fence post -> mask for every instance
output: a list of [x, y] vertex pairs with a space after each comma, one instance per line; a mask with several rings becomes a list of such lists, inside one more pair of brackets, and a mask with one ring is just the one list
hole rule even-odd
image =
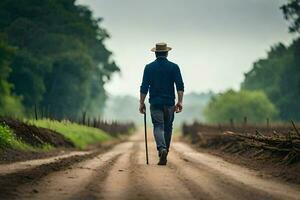
[[293, 120], [291, 120], [291, 122], [296, 133], [300, 138], [300, 133], [297, 128]]
[[37, 109], [36, 103], [34, 106], [35, 119], [38, 120]]
[[93, 119], [93, 127], [96, 128], [96, 125], [97, 121], [95, 116]]
[[82, 114], [82, 124], [85, 125], [86, 112], [85, 110]]
[[247, 120], [248, 122], [246, 115], [244, 118], [244, 125], [246, 128], [247, 124]]
[[100, 122], [101, 124], [100, 116], [98, 116], [97, 127], [98, 128], [100, 128]]
[[234, 119], [232, 118], [230, 118], [230, 124], [231, 128], [234, 128]]
[[41, 111], [41, 119], [45, 118], [44, 117], [44, 110], [43, 106], [40, 107]]
[[49, 117], [50, 115], [50, 107], [48, 103], [45, 109], [45, 118], [51, 118]]

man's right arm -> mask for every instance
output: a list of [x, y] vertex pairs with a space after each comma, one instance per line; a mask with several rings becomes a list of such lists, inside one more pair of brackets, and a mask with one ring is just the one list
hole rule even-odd
[[148, 92], [150, 83], [149, 74], [149, 72], [147, 70], [147, 65], [144, 70], [142, 82], [140, 89], [140, 104], [139, 109], [140, 113], [144, 114], [145, 112], [146, 107], [144, 102]]

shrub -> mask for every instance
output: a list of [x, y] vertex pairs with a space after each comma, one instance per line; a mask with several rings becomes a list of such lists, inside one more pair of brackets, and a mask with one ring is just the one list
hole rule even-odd
[[242, 90], [237, 92], [233, 90], [229, 90], [224, 93], [222, 93], [214, 97], [206, 107], [204, 111], [205, 118], [208, 122], [217, 123], [222, 123], [227, 122], [231, 119], [235, 119], [237, 121], [242, 121], [245, 116], [252, 122], [258, 123], [265, 122], [266, 118], [273, 119], [278, 115], [278, 111], [272, 103], [265, 94], [261, 91], [250, 91]]

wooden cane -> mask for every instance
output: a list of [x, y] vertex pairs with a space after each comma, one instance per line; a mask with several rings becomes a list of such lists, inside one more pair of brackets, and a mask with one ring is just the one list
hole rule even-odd
[[146, 115], [146, 111], [145, 109], [144, 116], [144, 122], [145, 136], [145, 142], [146, 156], [146, 164], [148, 165], [149, 164], [148, 155], [148, 151], [147, 136], [147, 128]]

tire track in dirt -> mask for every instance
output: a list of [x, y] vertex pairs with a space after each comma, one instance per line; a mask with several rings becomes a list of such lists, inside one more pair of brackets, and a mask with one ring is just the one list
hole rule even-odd
[[20, 192], [16, 189], [19, 187], [24, 184], [34, 184], [41, 179], [51, 173], [56, 171], [63, 170], [68, 168], [75, 163], [81, 162], [94, 157], [98, 155], [98, 151], [93, 153], [81, 156], [77, 155], [66, 158], [61, 159], [56, 162], [51, 163], [47, 164], [43, 164], [37, 167], [32, 168], [4, 175], [0, 177], [0, 186], [1, 190], [0, 195], [0, 199], [18, 199]]
[[[254, 188], [248, 187], [241, 183], [230, 179], [230, 177], [227, 177], [222, 174], [215, 171], [206, 167], [193, 162], [189, 161], [185, 158], [180, 158], [177, 156], [171, 159], [170, 164], [172, 166], [177, 170], [177, 176], [183, 179], [183, 181], [187, 186], [197, 199], [207, 199], [211, 200], [218, 199], [229, 199], [238, 200], [243, 199], [247, 200], [258, 199], [262, 199], [266, 200], [270, 199], [274, 200], [278, 199], [263, 191], [260, 191]], [[198, 191], [202, 190], [202, 192]]]
[[[133, 144], [130, 149], [127, 150], [122, 153], [107, 172], [105, 180], [94, 179], [91, 182], [91, 186], [94, 190], [91, 192], [87, 190], [81, 199], [110, 199], [108, 200], [127, 199], [133, 200], [136, 199], [153, 199], [153, 197], [159, 197], [156, 199], [161, 199], [160, 196], [154, 194], [156, 190], [151, 190], [151, 185], [147, 184], [144, 177], [139, 168], [140, 168], [137, 161], [138, 156], [141, 150], [139, 148], [139, 144], [134, 138], [131, 140]], [[151, 195], [144, 195], [148, 193], [146, 193], [145, 188], [151, 191]]]
[[262, 199], [266, 200], [271, 199], [300, 199], [300, 187], [292, 185], [278, 183], [274, 181], [261, 179], [253, 174], [249, 174], [248, 170], [222, 160], [221, 158], [217, 158], [208, 154], [203, 155], [201, 160], [201, 153], [196, 152], [186, 145], [182, 143], [174, 143], [175, 154], [178, 155], [172, 157], [172, 162], [184, 175], [184, 177], [194, 177], [194, 182], [202, 186], [209, 193], [213, 194], [214, 197], [219, 197], [225, 199]]
[[97, 169], [95, 169], [95, 172], [92, 178], [87, 185], [87, 186], [84, 187], [83, 191], [76, 193], [69, 198], [71, 200], [76, 200], [85, 199], [92, 200], [97, 199], [101, 199], [101, 194], [102, 194], [101, 190], [98, 189], [99, 185], [95, 183], [102, 183], [109, 175], [110, 168], [112, 167], [121, 155], [120, 154], [115, 156], [111, 159], [112, 160], [107, 161], [104, 166], [101, 166]]
[[213, 199], [212, 195], [200, 185], [194, 180], [195, 178], [195, 176], [191, 177], [187, 176], [186, 175], [178, 166], [179, 162], [178, 164], [174, 164], [173, 165], [172, 160], [168, 162], [168, 166], [176, 172], [173, 173], [175, 173], [177, 177], [182, 183], [189, 191], [194, 198], [194, 199], [201, 200], [211, 200]]
[[132, 147], [127, 151], [122, 154], [117, 161], [110, 171], [109, 175], [105, 181], [103, 182], [101, 186], [100, 187], [100, 182], [99, 186], [101, 193], [101, 198], [99, 199], [126, 199], [126, 198], [130, 193], [132, 186], [130, 180], [132, 177], [132, 171], [134, 170], [132, 167], [130, 160], [131, 155], [135, 153], [134, 152], [136, 148], [136, 143], [134, 143]]
[[[136, 140], [134, 147], [133, 152], [130, 156], [130, 180], [129, 185], [130, 183], [130, 189], [126, 197], [127, 200], [144, 199], [146, 200], [151, 199], [162, 199], [161, 195], [155, 191], [155, 186], [152, 185], [147, 182], [147, 178], [144, 175], [143, 166], [145, 166], [146, 165], [144, 159], [145, 159], [145, 155], [141, 155], [141, 153], [145, 151], [144, 150], [141, 146], [142, 141], [138, 140]], [[152, 159], [151, 155], [149, 159]]]
[[156, 166], [157, 154], [153, 141], [149, 141], [149, 153], [150, 165], [145, 164], [144, 144], [139, 135], [136, 135], [130, 140], [134, 143], [131, 149], [121, 155], [111, 168], [107, 177], [101, 185], [101, 181], [97, 182], [98, 194], [91, 199], [111, 199], [115, 200], [122, 199], [134, 200], [137, 199], [181, 199], [193, 199], [193, 197], [188, 190], [174, 174], [175, 171], [169, 167], [165, 166]]
[[80, 194], [75, 194], [71, 199], [87, 199], [91, 200], [98, 199], [114, 199], [120, 196], [123, 198], [128, 186], [128, 174], [130, 169], [128, 163], [129, 165], [128, 158], [129, 154], [132, 150], [134, 143], [132, 143], [131, 146], [125, 149], [116, 157], [113, 160], [109, 165], [100, 168], [103, 173], [98, 173], [91, 179], [89, 183], [85, 188]]
[[[27, 184], [19, 188], [19, 193], [24, 194], [18, 199], [57, 199], [55, 200], [64, 199], [85, 199], [80, 195], [87, 195], [86, 191], [90, 189], [91, 180], [98, 176], [100, 179], [103, 175], [103, 179], [107, 176], [107, 172], [111, 165], [115, 162], [122, 152], [132, 146], [132, 142], [125, 142], [115, 146], [115, 147], [109, 151], [103, 154], [99, 154], [95, 157], [76, 164], [68, 168], [68, 169], [52, 173], [45, 177], [41, 180], [34, 184]], [[89, 191], [89, 194], [93, 194], [93, 191]], [[36, 190], [37, 192], [33, 192]]]
[[53, 163], [58, 161], [59, 160], [72, 157], [75, 156], [82, 156], [90, 154], [96, 152], [94, 151], [89, 151], [83, 152], [85, 151], [80, 151], [76, 152], [77, 151], [57, 156], [55, 156], [47, 158], [31, 160], [18, 162], [13, 163], [9, 164], [1, 164], [0, 167], [0, 175], [4, 175], [12, 173], [15, 173], [19, 171], [31, 169], [33, 168], [41, 165]]
[[167, 199], [165, 200], [174, 199], [195, 199], [186, 186], [182, 184], [181, 180], [177, 178], [174, 168], [173, 170], [170, 166], [158, 166], [157, 164], [158, 158], [156, 148], [153, 140], [150, 140], [149, 145], [149, 158], [150, 164], [148, 165], [145, 164], [144, 144], [141, 140], [137, 145], [139, 150], [137, 152], [137, 156], [133, 156], [137, 159], [133, 159], [132, 163], [135, 167], [136, 171], [134, 174], [132, 181], [137, 182], [135, 191], [132, 191], [128, 199]]

